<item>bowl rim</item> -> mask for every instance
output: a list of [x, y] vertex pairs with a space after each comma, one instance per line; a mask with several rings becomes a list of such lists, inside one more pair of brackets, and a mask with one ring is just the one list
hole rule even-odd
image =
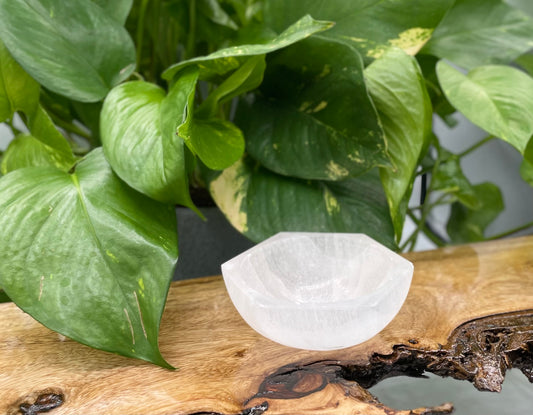
[[[317, 234], [328, 235], [358, 236], [366, 238], [378, 245], [394, 258], [398, 259], [407, 266], [402, 272], [397, 274], [393, 277], [383, 281], [378, 287], [367, 294], [360, 295], [354, 298], [341, 301], [319, 302], [304, 302], [292, 301], [284, 297], [282, 300], [276, 298], [268, 292], [264, 293], [260, 292], [256, 288], [246, 285], [242, 278], [234, 278], [227, 272], [229, 267], [234, 260], [252, 255], [254, 251], [260, 249], [257, 245], [245, 251], [231, 259], [225, 262], [221, 265], [222, 275], [228, 292], [231, 294], [230, 286], [234, 287], [244, 294], [244, 298], [249, 297], [253, 297], [254, 301], [248, 301], [259, 307], [271, 309], [273, 308], [289, 310], [292, 309], [352, 309], [358, 307], [358, 303], [363, 301], [368, 305], [377, 305], [384, 291], [392, 290], [396, 289], [405, 282], [407, 287], [406, 294], [400, 303], [400, 308], [404, 301], [409, 291], [414, 271], [414, 267], [413, 263], [365, 234], [359, 233], [306, 232], [280, 232], [262, 242], [262, 246], [274, 244], [280, 239], [286, 238], [288, 233], [291, 237], [299, 238], [305, 236], [316, 236]], [[407, 281], [402, 277], [407, 277]]]

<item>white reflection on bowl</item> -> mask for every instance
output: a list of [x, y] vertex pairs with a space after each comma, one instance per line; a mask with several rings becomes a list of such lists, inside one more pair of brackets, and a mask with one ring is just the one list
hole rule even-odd
[[340, 349], [361, 343], [371, 338], [385, 327], [399, 311], [407, 295], [413, 274], [413, 264], [364, 234], [282, 232], [268, 239], [223, 264], [222, 271], [227, 290], [236, 308], [247, 323], [262, 335], [283, 345], [310, 350], [327, 350]]

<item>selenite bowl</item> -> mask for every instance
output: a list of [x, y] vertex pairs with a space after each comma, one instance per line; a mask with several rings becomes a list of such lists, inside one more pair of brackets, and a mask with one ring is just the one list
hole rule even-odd
[[365, 235], [361, 234], [282, 232], [266, 240], [223, 264], [222, 271], [227, 290], [238, 312], [251, 327], [264, 336], [278, 343], [292, 347], [311, 350], [331, 350], [349, 347], [366, 341], [382, 330], [397, 314], [406, 298], [410, 285], [414, 268], [412, 263]]

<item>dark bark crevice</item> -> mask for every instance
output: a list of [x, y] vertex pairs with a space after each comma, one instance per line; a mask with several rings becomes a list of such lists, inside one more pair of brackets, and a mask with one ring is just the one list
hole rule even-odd
[[[278, 399], [298, 399], [322, 390], [329, 384], [341, 384], [356, 400], [382, 406], [377, 399], [367, 389], [384, 379], [395, 376], [424, 377], [424, 372], [430, 372], [440, 376], [471, 381], [478, 390], [500, 392], [506, 370], [510, 368], [519, 368], [533, 383], [533, 309], [487, 316], [471, 320], [456, 328], [449, 337], [446, 345], [440, 345], [436, 350], [428, 350], [421, 347], [417, 339], [410, 339], [407, 343], [393, 346], [393, 351], [390, 355], [373, 354], [366, 365], [360, 365], [330, 360], [286, 365], [266, 377], [259, 387], [258, 392], [248, 400], [245, 404], [257, 398]], [[412, 413], [439, 414], [450, 413], [452, 406], [447, 404], [440, 407], [428, 408], [420, 408]]]

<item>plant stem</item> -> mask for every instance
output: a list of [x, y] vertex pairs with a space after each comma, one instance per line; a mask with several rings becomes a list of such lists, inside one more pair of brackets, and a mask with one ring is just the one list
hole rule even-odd
[[[407, 247], [409, 252], [414, 249], [419, 235], [421, 231], [424, 232], [425, 225], [427, 218], [433, 207], [440, 203], [446, 195], [442, 195], [433, 203], [428, 203], [431, 193], [433, 190], [433, 181], [432, 179], [424, 195], [424, 200], [421, 206], [421, 215], [419, 221], [411, 211], [412, 216], [411, 217], [417, 226], [417, 227], [400, 248], [402, 251]], [[435, 147], [438, 153], [434, 164], [431, 171], [431, 177], [433, 178], [435, 174], [438, 170], [440, 165], [440, 146], [438, 142], [435, 142]]]
[[[399, 251], [404, 251], [415, 239], [415, 243], [419, 231], [417, 227], [403, 244], [399, 246]], [[418, 219], [412, 212], [408, 212], [409, 216], [410, 216], [414, 223], [418, 225]]]
[[516, 228], [509, 230], [491, 237], [487, 238], [487, 240], [493, 240], [502, 238], [513, 234], [526, 229], [533, 227], [533, 222], [529, 222]]
[[140, 8], [137, 28], [136, 35], [136, 40], [137, 44], [136, 55], [137, 69], [140, 70], [141, 58], [143, 45], [144, 33], [144, 25], [146, 10], [149, 0], [142, 0], [141, 6]]
[[430, 172], [431, 172], [432, 168], [433, 167], [426, 167], [417, 172], [416, 175], [421, 177]]
[[461, 158], [469, 154], [489, 141], [490, 141], [496, 137], [492, 135], [489, 135], [475, 144], [457, 155], [460, 159]]
[[151, 24], [155, 29], [154, 33], [157, 34], [152, 38], [151, 57], [150, 63], [151, 62], [149, 71], [152, 81], [158, 81], [157, 64], [157, 48], [159, 47], [159, 43], [156, 47], [156, 41], [157, 43], [161, 42], [160, 24], [161, 6], [161, 0], [155, 0], [152, 4], [152, 9], [155, 13], [155, 17], [151, 23]]
[[186, 54], [186, 59], [190, 59], [194, 57], [195, 53], [195, 47], [196, 41], [195, 37], [196, 27], [196, 0], [189, 0], [189, 32], [187, 37]]
[[52, 117], [55, 124], [60, 127], [64, 129], [66, 131], [77, 135], [91, 142], [92, 138], [91, 135], [84, 131], [80, 128], [74, 124], [72, 123], [67, 122], [56, 117]]
[[[445, 246], [447, 242], [444, 238], [432, 229], [427, 222], [424, 225], [422, 230], [427, 237], [434, 243], [439, 247]], [[414, 214], [410, 211], [407, 212], [407, 213], [411, 219], [415, 222], [418, 220]]]
[[[438, 206], [445, 205], [452, 203], [455, 199], [452, 198], [447, 200], [446, 201], [444, 197], [441, 197], [436, 201], [430, 204], [430, 210]], [[423, 204], [409, 208], [410, 211], [415, 211], [420, 210], [424, 208], [424, 204]], [[444, 195], [442, 196], [446, 196], [448, 195]]]
[[425, 203], [427, 194], [427, 174], [423, 174], [422, 176], [421, 174], [421, 188], [420, 199], [420, 203], [421, 207]]
[[142, 81], [146, 80], [144, 78], [139, 72], [135, 71], [133, 72], [132, 72], [131, 76], [136, 78], [138, 80]]
[[[427, 218], [432, 209], [432, 207], [440, 203], [443, 198], [448, 195], [441, 195], [437, 201], [431, 204], [427, 203], [423, 204], [422, 212], [419, 220], [412, 212], [408, 212], [408, 213], [412, 220], [416, 223], [417, 227], [410, 236], [401, 247], [402, 250], [408, 247], [409, 252], [413, 250], [415, 246], [420, 232], [425, 232], [433, 233], [427, 229], [426, 225]], [[434, 233], [433, 235], [428, 237], [433, 240]], [[439, 239], [438, 247], [442, 243]], [[430, 190], [428, 188], [428, 196]]]

